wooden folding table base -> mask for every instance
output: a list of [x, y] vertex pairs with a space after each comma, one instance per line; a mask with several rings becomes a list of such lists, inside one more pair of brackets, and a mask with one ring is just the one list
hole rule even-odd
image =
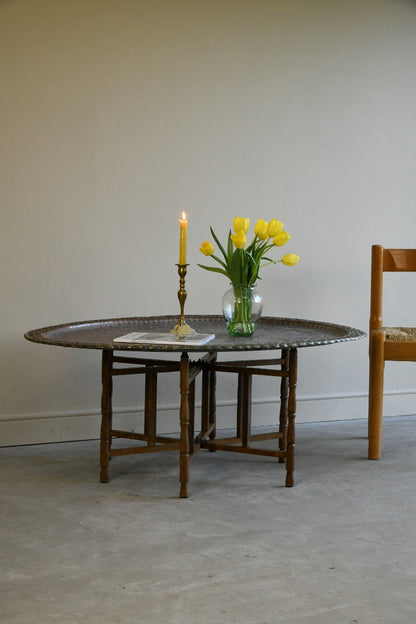
[[[196, 362], [190, 360], [187, 353], [182, 353], [180, 362], [135, 357], [115, 356], [112, 349], [104, 349], [102, 353], [102, 387], [101, 410], [102, 417], [100, 439], [100, 481], [104, 483], [109, 481], [109, 462], [112, 457], [127, 455], [179, 450], [180, 497], [188, 497], [187, 486], [189, 479], [189, 464], [195, 452], [194, 434], [195, 406], [195, 379], [204, 366], [213, 356], [208, 354]], [[144, 425], [143, 433], [130, 432], [112, 428], [112, 407], [113, 377], [115, 376], [145, 374]], [[157, 435], [157, 385], [158, 373], [180, 372], [180, 438]], [[143, 442], [147, 444], [116, 448], [112, 447], [112, 438], [120, 438]]]
[[[286, 463], [286, 487], [294, 486], [294, 467], [296, 400], [297, 370], [297, 350], [293, 348], [282, 349], [281, 358], [231, 361], [221, 363], [213, 362], [208, 365], [208, 377], [203, 378], [202, 403], [205, 408], [202, 413], [202, 431], [196, 439], [201, 448], [267, 456], [278, 458], [280, 463]], [[253, 375], [281, 377], [279, 427], [277, 431], [259, 434], [251, 434], [252, 381]], [[216, 413], [215, 404], [216, 372], [233, 373], [238, 374], [237, 415], [236, 436], [225, 438], [216, 438]], [[263, 448], [255, 443], [272, 439], [278, 439], [278, 449]], [[278, 365], [278, 369], [264, 368], [272, 365]]]

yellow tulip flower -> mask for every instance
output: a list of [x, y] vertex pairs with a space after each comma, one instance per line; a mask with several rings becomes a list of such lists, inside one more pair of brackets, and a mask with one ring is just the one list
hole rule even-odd
[[236, 234], [237, 234], [242, 231], [245, 235], [246, 234], [249, 228], [250, 218], [236, 217], [233, 220], [234, 230]]
[[294, 254], [287, 254], [282, 258], [281, 262], [287, 266], [292, 266], [296, 265], [299, 261], [300, 259], [298, 255]]
[[[210, 230], [212, 243], [207, 240], [201, 244], [200, 251], [203, 255], [208, 256], [216, 262], [218, 266], [206, 266], [202, 264], [197, 264], [201, 268], [224, 275], [234, 285], [252, 286], [260, 278], [259, 273], [262, 267], [279, 263], [288, 266], [295, 266], [299, 261], [299, 256], [290, 253], [275, 261], [269, 252], [276, 246], [280, 248], [288, 242], [291, 238], [290, 234], [284, 230], [283, 222], [273, 218], [269, 223], [263, 219], [253, 220], [254, 234], [248, 241], [248, 232], [251, 219], [243, 217], [234, 217], [232, 226], [228, 228], [226, 243], [222, 244], [211, 226]], [[236, 318], [232, 321], [227, 321], [228, 332], [232, 335], [240, 335], [240, 324], [244, 335], [251, 335], [254, 326], [249, 319], [251, 311], [244, 303], [235, 307]]]
[[284, 225], [281, 221], [274, 219], [272, 219], [269, 223], [267, 233], [269, 237], [273, 237], [280, 233], [283, 229]]
[[204, 241], [206, 242], [203, 242], [200, 248], [200, 251], [206, 256], [210, 256], [214, 253], [215, 249], [213, 245], [208, 241]]
[[273, 244], [279, 247], [282, 246], [288, 242], [291, 238], [291, 237], [287, 232], [283, 230], [273, 238]]
[[259, 240], [265, 240], [267, 237], [268, 224], [267, 223], [264, 219], [259, 219], [255, 225], [254, 228], [254, 232], [257, 236]]
[[246, 245], [246, 238], [245, 234], [243, 230], [239, 230], [235, 235], [231, 235], [231, 238], [233, 242], [235, 247], [239, 249], [243, 249]]

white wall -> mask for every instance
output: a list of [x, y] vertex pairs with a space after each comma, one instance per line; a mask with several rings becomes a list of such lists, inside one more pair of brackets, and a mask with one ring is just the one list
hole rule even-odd
[[[415, 246], [416, 150], [416, 3], [408, 0], [220, 0], [216, 1], [142, 0], [0, 0], [1, 256], [1, 444], [12, 444], [97, 436], [100, 389], [99, 353], [47, 347], [24, 341], [23, 332], [36, 327], [82, 319], [177, 313], [178, 215], [185, 208], [189, 216], [188, 313], [219, 313], [226, 280], [198, 269], [200, 243], [208, 237], [209, 224], [224, 237], [234, 215], [282, 219], [294, 237], [286, 249], [302, 256], [297, 268], [270, 267], [262, 273], [265, 314], [311, 318], [367, 328], [370, 247], [373, 242], [400, 247]], [[367, 340], [300, 352], [299, 421], [366, 417], [367, 345]], [[386, 372], [386, 413], [414, 413], [415, 395], [414, 366], [397, 364]], [[177, 379], [162, 382], [160, 402], [165, 430], [177, 430]], [[128, 424], [141, 391], [129, 379], [116, 393], [114, 406]], [[414, 280], [410, 289], [400, 285], [394, 291], [391, 317], [406, 310], [405, 322], [414, 325]], [[265, 382], [254, 389], [259, 425], [272, 422], [274, 389]], [[220, 385], [219, 400], [225, 419], [230, 418], [235, 386]], [[404, 295], [405, 305], [397, 304], [398, 295]]]

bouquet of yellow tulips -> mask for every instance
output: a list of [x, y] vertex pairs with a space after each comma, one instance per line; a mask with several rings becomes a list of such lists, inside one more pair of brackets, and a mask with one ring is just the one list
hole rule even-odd
[[254, 238], [248, 246], [246, 237], [251, 219], [242, 217], [235, 217], [233, 221], [234, 233], [229, 230], [227, 249], [223, 247], [211, 227], [210, 229], [212, 236], [224, 259], [216, 257], [214, 245], [208, 241], [203, 242], [199, 250], [206, 256], [211, 256], [221, 267], [206, 266], [199, 264], [200, 267], [210, 271], [221, 273], [230, 279], [231, 283], [235, 285], [248, 286], [254, 285], [259, 276], [260, 268], [269, 264], [274, 264], [281, 262], [289, 267], [298, 264], [299, 256], [292, 254], [286, 254], [279, 260], [275, 260], [265, 257], [273, 247], [282, 247], [292, 238], [284, 229], [284, 225], [281, 221], [273, 219], [268, 223], [263, 219], [259, 219], [254, 226]]
[[226, 319], [228, 330], [231, 335], [237, 335], [250, 336], [254, 331], [256, 317], [253, 321], [253, 298], [246, 291], [254, 286], [259, 276], [260, 269], [266, 265], [280, 262], [287, 266], [295, 266], [298, 262], [300, 257], [295, 254], [287, 254], [277, 261], [266, 256], [272, 248], [284, 246], [292, 237], [284, 229], [284, 225], [280, 220], [274, 219], [267, 223], [264, 219], [259, 219], [254, 226], [254, 237], [248, 245], [246, 235], [249, 229], [250, 223], [249, 218], [235, 217], [233, 221], [234, 235], [230, 229], [226, 249], [220, 242], [212, 228], [210, 228], [213, 239], [221, 253], [222, 259], [215, 254], [215, 247], [209, 240], [202, 243], [200, 250], [204, 255], [213, 258], [220, 266], [209, 266], [198, 264], [201, 268], [211, 271], [220, 273], [228, 277], [233, 287], [233, 306], [224, 304], [224, 315]]

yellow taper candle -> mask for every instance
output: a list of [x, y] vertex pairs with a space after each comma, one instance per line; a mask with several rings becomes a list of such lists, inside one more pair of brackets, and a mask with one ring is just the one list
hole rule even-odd
[[180, 227], [180, 239], [179, 262], [180, 265], [186, 265], [186, 258], [187, 236], [187, 229], [188, 223], [186, 213], [182, 211], [181, 218], [179, 219]]

